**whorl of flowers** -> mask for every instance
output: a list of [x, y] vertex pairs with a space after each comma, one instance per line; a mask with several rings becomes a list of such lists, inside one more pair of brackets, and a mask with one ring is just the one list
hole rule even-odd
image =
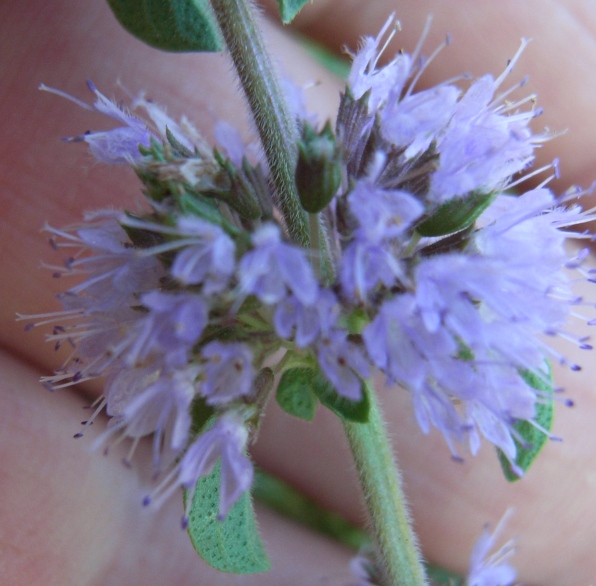
[[131, 106], [146, 110], [147, 121], [115, 104], [90, 85], [97, 100], [93, 107], [122, 124], [114, 130], [88, 133], [72, 139], [86, 141], [99, 162], [130, 164], [141, 179], [152, 211], [143, 215], [116, 211], [89, 214], [81, 224], [60, 230], [47, 226], [53, 247], [66, 254], [63, 266], [52, 267], [58, 277], [75, 277], [76, 283], [59, 296], [63, 312], [27, 317], [57, 324], [48, 340], [73, 347], [63, 366], [43, 382], [53, 390], [99, 376], [105, 379], [104, 392], [95, 414], [103, 410], [113, 419], [97, 443], [107, 446], [130, 437], [131, 455], [139, 439], [153, 434], [154, 465], [162, 480], [144, 502], [159, 503], [180, 485], [190, 489], [221, 460], [222, 471], [220, 515], [224, 515], [252, 481], [252, 466], [246, 451], [277, 375], [292, 369], [307, 374], [326, 395], [353, 405], [363, 400], [363, 382], [377, 370], [411, 394], [416, 419], [425, 434], [433, 425], [443, 434], [455, 458], [460, 458], [455, 444], [466, 441], [475, 454], [483, 436], [499, 448], [515, 467], [518, 420], [535, 421], [537, 406], [552, 398], [528, 383], [526, 372], [546, 378], [546, 356], [566, 362], [547, 346], [542, 335], [569, 337], [564, 326], [572, 307], [580, 304], [563, 269], [582, 271], [583, 254], [569, 259], [564, 241], [586, 235], [566, 229], [592, 219], [571, 201], [576, 193], [557, 198], [543, 185], [518, 196], [504, 193], [533, 162], [534, 148], [549, 137], [529, 129], [538, 113], [531, 100], [507, 101], [510, 91], [502, 88], [526, 42], [499, 77], [464, 78], [417, 92], [415, 86], [425, 60], [402, 52], [382, 67], [378, 62], [390, 20], [376, 39], [367, 38], [356, 55], [335, 123], [316, 130], [309, 121], [296, 120], [302, 133], [296, 180], [301, 199], [311, 218], [311, 249], [306, 249], [289, 240], [257, 150], [243, 146], [236, 131], [222, 122], [217, 126], [218, 147], [211, 149], [188, 123], [178, 125], [153, 103], [139, 97]]

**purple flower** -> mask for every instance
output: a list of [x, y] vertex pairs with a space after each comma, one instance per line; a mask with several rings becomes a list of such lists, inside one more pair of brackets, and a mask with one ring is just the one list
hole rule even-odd
[[387, 104], [381, 114], [381, 131], [384, 137], [396, 146], [405, 148], [404, 157], [410, 159], [426, 151], [432, 142], [445, 128], [453, 116], [457, 100], [461, 91], [452, 85], [441, 85], [427, 90], [408, 95], [400, 100], [400, 93], [392, 89]]
[[275, 224], [265, 224], [254, 233], [252, 239], [254, 249], [246, 253], [241, 260], [239, 266], [240, 290], [243, 295], [253, 294], [266, 304], [276, 304], [286, 297], [288, 289], [302, 304], [311, 305], [317, 300], [318, 285], [313, 271], [308, 261], [304, 250], [286, 243], [281, 240], [279, 229]]
[[308, 306], [303, 305], [295, 296], [290, 295], [278, 303], [275, 310], [273, 323], [277, 334], [283, 338], [290, 339], [294, 337], [296, 345], [301, 348], [309, 345], [317, 339], [320, 330], [319, 319], [319, 310], [317, 304]]
[[244, 492], [251, 487], [253, 476], [253, 467], [245, 452], [248, 434], [244, 420], [234, 412], [227, 412], [220, 416], [213, 426], [202, 433], [188, 448], [179, 462], [152, 493], [144, 499], [144, 504], [158, 507], [173, 494], [176, 489], [181, 486], [189, 490], [185, 514], [182, 520], [183, 527], [188, 526], [188, 516], [193, 500], [197, 482], [202, 477], [211, 473], [218, 461], [221, 461], [221, 476], [219, 518], [223, 520], [233, 505]]
[[157, 259], [139, 256], [131, 244], [125, 232], [109, 214], [97, 214], [88, 218], [88, 223], [63, 230], [45, 227], [52, 235], [51, 241], [54, 248], [69, 251], [69, 255], [62, 266], [49, 266], [59, 278], [86, 276], [84, 280], [57, 296], [63, 307], [63, 311], [35, 316], [20, 316], [20, 319], [42, 319], [28, 327], [50, 323], [55, 323], [53, 331], [48, 337], [57, 350], [66, 343], [75, 349], [61, 368], [53, 376], [41, 378], [48, 388], [55, 389], [93, 378], [107, 375], [121, 366], [121, 350], [128, 345], [128, 336], [136, 327], [143, 314], [134, 308], [139, 305], [139, 295], [158, 287], [160, 278], [165, 272]]
[[362, 395], [361, 380], [369, 377], [369, 364], [358, 346], [347, 340], [345, 332], [335, 329], [321, 337], [317, 344], [317, 353], [319, 365], [326, 377], [334, 387], [338, 394], [353, 401], [359, 401]]
[[203, 380], [200, 392], [207, 398], [207, 402], [211, 404], [222, 404], [237, 398], [246, 396], [251, 393], [255, 373], [252, 364], [253, 357], [250, 348], [242, 343], [225, 343], [214, 341], [206, 345], [202, 350], [202, 357], [207, 360], [204, 367]]
[[393, 13], [386, 22], [376, 38], [364, 37], [362, 46], [354, 56], [352, 65], [348, 80], [348, 84], [357, 100], [370, 90], [369, 105], [369, 112], [376, 112], [386, 101], [390, 91], [401, 92], [412, 71], [412, 59], [408, 54], [399, 53], [388, 63], [382, 67], [377, 67], [379, 59], [385, 47], [393, 36], [394, 31], [390, 32], [388, 40], [384, 40], [387, 30], [396, 22]]
[[[154, 467], [158, 472], [162, 463], [162, 454], [164, 450], [174, 454], [178, 453], [186, 446], [191, 421], [189, 411], [191, 403], [196, 393], [197, 366], [159, 373], [141, 369], [136, 371], [137, 379], [127, 375], [116, 384], [112, 381], [111, 393], [108, 397], [108, 414], [113, 416], [111, 427], [95, 440], [95, 446], [103, 445], [108, 437], [118, 433], [120, 438], [129, 437], [135, 440], [127, 460], [129, 460], [140, 438], [153, 433], [153, 449]], [[129, 388], [122, 387], [125, 382], [133, 385]], [[120, 390], [119, 397], [113, 394]], [[151, 383], [144, 389], [145, 383]]]
[[349, 210], [358, 224], [351, 241], [344, 250], [339, 271], [343, 291], [348, 297], [367, 302], [370, 293], [381, 283], [389, 288], [399, 279], [404, 277], [404, 269], [397, 257], [402, 246], [399, 239], [424, 211], [422, 204], [409, 193], [401, 190], [384, 190], [375, 185], [373, 176], [359, 181], [348, 197]]
[[235, 246], [233, 240], [218, 226], [209, 223], [198, 218], [188, 217], [180, 217], [177, 223], [180, 237], [184, 240], [185, 247], [177, 253], [171, 269], [172, 276], [184, 284], [194, 285], [203, 283], [203, 291], [206, 295], [222, 291], [226, 286], [235, 268]]
[[95, 94], [96, 99], [92, 107], [65, 93], [41, 84], [40, 89], [65, 97], [82, 107], [89, 110], [95, 110], [116, 120], [124, 125], [108, 131], [90, 132], [66, 140], [72, 141], [83, 141], [87, 142], [92, 153], [98, 161], [106, 163], [129, 163], [140, 158], [139, 146], [149, 147], [152, 134], [145, 123], [129, 113], [99, 92], [92, 82], [87, 81], [88, 88]]
[[358, 223], [362, 237], [376, 244], [389, 239], [401, 237], [413, 223], [417, 219], [424, 213], [424, 206], [411, 194], [402, 190], [385, 190], [374, 184], [374, 178], [367, 177], [357, 182], [354, 188], [348, 196], [348, 202], [351, 213]]
[[516, 582], [517, 575], [516, 570], [506, 561], [516, 552], [512, 542], [508, 542], [496, 552], [489, 556], [489, 551], [493, 549], [506, 519], [506, 515], [491, 535], [487, 525], [483, 533], [476, 543], [471, 554], [470, 567], [466, 582], [467, 586], [513, 586]]
[[513, 67], [528, 42], [524, 42], [501, 76], [495, 81], [491, 75], [484, 75], [472, 84], [455, 108], [449, 125], [437, 140], [437, 150], [439, 154], [439, 167], [432, 177], [430, 195], [436, 201], [444, 201], [452, 197], [478, 190], [489, 192], [505, 188], [512, 175], [527, 168], [533, 159], [534, 145], [545, 141], [545, 136], [534, 136], [529, 127], [530, 122], [541, 110], [517, 112], [507, 116], [508, 111], [516, 107], [506, 103], [502, 96], [495, 98], [494, 94]]
[[343, 253], [340, 276], [342, 291], [350, 298], [366, 302], [370, 294], [380, 283], [389, 289], [403, 274], [403, 270], [399, 262], [385, 244], [379, 244], [357, 238], [351, 242]]
[[79, 284], [72, 287], [59, 297], [65, 309], [69, 310], [78, 309], [88, 313], [116, 310], [123, 307], [137, 305], [138, 301], [135, 296], [158, 286], [160, 277], [164, 274], [163, 268], [156, 259], [140, 256], [132, 246], [126, 233], [111, 216], [107, 215], [88, 216], [89, 223], [60, 231], [46, 226], [46, 230], [52, 233], [52, 241], [57, 248], [71, 249], [71, 255], [64, 260], [64, 267], [50, 267], [55, 270], [55, 277], [86, 275], [86, 279]]
[[336, 322], [340, 308], [337, 298], [330, 290], [322, 289], [319, 293], [317, 299], [313, 305], [304, 306], [295, 296], [290, 295], [279, 303], [275, 310], [273, 321], [276, 332], [280, 337], [288, 339], [294, 338], [296, 345], [301, 348], [308, 346], [316, 340], [321, 333], [326, 334]]
[[130, 340], [131, 344], [126, 351], [126, 362], [131, 365], [143, 363], [152, 355], [162, 356], [165, 363], [171, 367], [183, 366], [187, 364], [192, 347], [198, 340], [207, 324], [208, 312], [207, 307], [203, 299], [196, 294], [188, 293], [164, 293], [156, 290], [143, 295], [141, 299], [142, 305], [150, 310], [138, 323]]

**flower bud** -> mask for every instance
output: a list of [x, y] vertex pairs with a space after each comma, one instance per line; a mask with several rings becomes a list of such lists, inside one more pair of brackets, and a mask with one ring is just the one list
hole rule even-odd
[[319, 134], [307, 123], [303, 126], [302, 137], [298, 145], [299, 151], [296, 173], [296, 183], [302, 207], [309, 213], [317, 213], [327, 206], [337, 191], [340, 185], [342, 172], [342, 163], [341, 148], [337, 142], [329, 121]]

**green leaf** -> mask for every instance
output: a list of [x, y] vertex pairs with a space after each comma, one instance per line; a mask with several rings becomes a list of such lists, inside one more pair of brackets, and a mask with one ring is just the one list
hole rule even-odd
[[198, 554], [210, 565], [219, 571], [238, 574], [251, 574], [270, 570], [270, 563], [259, 534], [251, 498], [248, 492], [244, 493], [234, 505], [223, 522], [218, 520], [220, 480], [220, 464], [218, 463], [210, 475], [200, 478], [197, 484], [189, 516], [188, 532], [192, 543]]
[[317, 398], [312, 391], [314, 371], [308, 368], [290, 368], [284, 372], [278, 385], [276, 393], [276, 398], [278, 403], [282, 409], [291, 415], [309, 421], [313, 421], [317, 406]]
[[327, 407], [343, 419], [361, 423], [367, 422], [370, 405], [368, 395], [362, 387], [362, 397], [357, 403], [339, 395], [333, 386], [324, 376], [321, 372], [317, 372], [313, 378], [312, 383], [312, 389], [323, 405]]
[[175, 52], [208, 52], [221, 51], [223, 46], [218, 26], [207, 0], [108, 0], [108, 3], [119, 22], [127, 31], [149, 45], [158, 49]]
[[472, 225], [473, 223], [492, 202], [496, 195], [492, 193], [483, 193], [473, 192], [466, 197], [457, 197], [450, 200], [441, 205], [431, 216], [419, 224], [416, 228], [417, 233], [425, 237], [435, 237], [450, 234], [464, 229]]
[[[548, 371], [537, 373], [529, 371], [520, 371], [521, 376], [529, 386], [541, 392], [541, 402], [536, 404], [535, 421], [546, 430], [551, 431], [554, 418], [554, 384], [550, 364], [548, 364]], [[515, 464], [525, 472], [529, 469], [548, 439], [547, 435], [527, 421], [519, 421], [514, 426], [526, 445], [522, 445], [518, 440], [514, 440], [516, 444], [517, 452]], [[520, 477], [512, 470], [511, 465], [502, 451], [496, 450], [505, 476], [509, 482], [517, 481]]]
[[309, 38], [298, 36], [297, 38], [303, 48], [322, 66], [341, 79], [347, 79], [351, 69], [351, 61], [345, 57], [340, 56], [330, 51], [322, 45], [313, 41]]
[[309, 0], [277, 0], [281, 17], [283, 23], [286, 24], [290, 23], [308, 1]]

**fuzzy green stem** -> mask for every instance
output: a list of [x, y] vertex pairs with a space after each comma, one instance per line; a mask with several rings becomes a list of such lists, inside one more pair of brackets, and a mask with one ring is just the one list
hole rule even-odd
[[386, 586], [424, 586], [427, 582], [415, 535], [410, 524], [410, 519], [402, 488], [400, 474], [387, 435], [374, 390], [367, 382], [365, 391], [369, 394], [370, 408], [368, 423], [343, 422], [356, 465], [360, 481], [371, 520], [373, 536], [377, 551], [379, 564], [384, 573]]
[[296, 124], [289, 113], [273, 67], [265, 48], [264, 43], [253, 17], [254, 10], [247, 0], [210, 0], [214, 11], [250, 106], [272, 174], [278, 198], [277, 204], [284, 218], [291, 238], [302, 246], [309, 247], [309, 232], [306, 214], [300, 203], [294, 177], [297, 155], [298, 134]]

